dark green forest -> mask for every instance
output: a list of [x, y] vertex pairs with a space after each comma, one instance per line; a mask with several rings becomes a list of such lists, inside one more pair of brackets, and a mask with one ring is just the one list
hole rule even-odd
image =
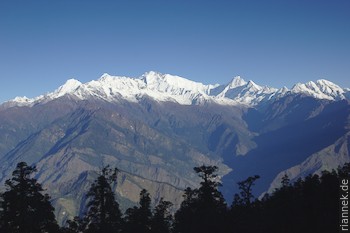
[[50, 201], [50, 197], [33, 176], [36, 171], [35, 166], [30, 166], [23, 162], [19, 162], [12, 174], [12, 178], [5, 182], [6, 191], [0, 194], [0, 233], [148, 233], [257, 233], [330, 233], [337, 232], [340, 228], [340, 204], [341, 180], [349, 178], [350, 165], [346, 164], [336, 170], [325, 171], [320, 175], [311, 175], [292, 183], [286, 175], [283, 177], [281, 187], [259, 199], [253, 196], [254, 183], [259, 182], [259, 175], [254, 175], [237, 183], [240, 192], [233, 196], [233, 202], [228, 204], [219, 190], [220, 184], [217, 176], [218, 168], [214, 166], [205, 166], [195, 167], [194, 172], [202, 179], [197, 189], [186, 188], [183, 195], [184, 199], [180, 207], [175, 213], [171, 212], [172, 204], [162, 198], [156, 206], [152, 205], [150, 195], [145, 189], [141, 191], [138, 205], [128, 209], [122, 214], [111, 187], [116, 182], [118, 174], [118, 168], [104, 167], [86, 194], [87, 202], [84, 214], [66, 222], [64, 226], [59, 226], [55, 218], [54, 209]]

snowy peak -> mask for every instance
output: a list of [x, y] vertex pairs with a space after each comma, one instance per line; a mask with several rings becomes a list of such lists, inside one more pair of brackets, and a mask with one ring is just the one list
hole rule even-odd
[[317, 82], [316, 82], [320, 90], [320, 91], [324, 93], [335, 97], [336, 96], [344, 93], [344, 90], [342, 88], [335, 84], [329, 81], [324, 79], [319, 79], [321, 80], [317, 80]]
[[233, 78], [233, 80], [225, 86], [221, 86], [213, 90], [211, 93], [217, 97], [225, 99], [230, 99], [238, 103], [250, 106], [253, 106], [258, 104], [261, 102], [269, 100], [273, 94], [277, 91], [277, 89], [268, 87], [267, 86], [263, 87], [258, 85], [251, 80], [247, 82], [239, 76]]
[[66, 95], [66, 94], [70, 94], [77, 90], [82, 84], [80, 81], [73, 79], [68, 79], [65, 84], [61, 86], [55, 91], [51, 94], [51, 97], [56, 98]]
[[230, 89], [246, 85], [247, 83], [244, 79], [239, 76], [237, 76], [233, 78], [231, 82], [227, 85]]
[[145, 73], [142, 77], [141, 75], [141, 80], [143, 80], [148, 89], [164, 92], [171, 92], [175, 94], [177, 93], [190, 92], [197, 92], [203, 94], [208, 93], [209, 86], [180, 77], [168, 74], [163, 74], [152, 71], [147, 73]]
[[251, 80], [247, 83], [247, 87], [251, 90], [255, 91], [259, 91], [262, 90], [262, 87], [258, 85]]
[[300, 93], [308, 95], [318, 99], [339, 100], [347, 98], [344, 95], [345, 91], [342, 88], [335, 84], [329, 81], [322, 79], [320, 79], [315, 82], [311, 81], [304, 84], [300, 83], [299, 83], [293, 86], [291, 90], [292, 93]]
[[157, 100], [164, 101], [169, 101], [176, 102], [181, 104], [190, 105], [201, 101], [210, 99], [209, 95], [212, 85], [205, 85], [201, 83], [192, 81], [181, 77], [168, 74], [162, 74], [157, 72], [151, 71], [141, 76], [140, 79], [143, 82], [144, 88], [143, 90], [145, 95], [152, 97]]

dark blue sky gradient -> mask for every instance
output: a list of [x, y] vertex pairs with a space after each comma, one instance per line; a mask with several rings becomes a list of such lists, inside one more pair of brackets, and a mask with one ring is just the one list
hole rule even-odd
[[0, 2], [0, 102], [19, 96], [25, 95], [31, 97], [53, 90], [70, 78], [75, 78], [83, 82], [97, 79], [104, 73], [137, 77], [150, 70], [173, 74], [204, 83], [228, 83], [234, 75], [241, 75], [245, 80], [253, 79], [257, 84], [276, 87], [291, 86], [296, 83], [324, 78], [346, 87], [350, 87], [350, 1], [346, 0], [323, 1], [319, 0], [289, 0], [267, 1], [255, 0], [230, 1], [140, 0], [111, 1], [101, 0], [35, 0], [31, 1], [4, 0]]

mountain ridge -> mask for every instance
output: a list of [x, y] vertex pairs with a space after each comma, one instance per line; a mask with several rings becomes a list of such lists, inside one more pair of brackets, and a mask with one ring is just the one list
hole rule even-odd
[[201, 104], [209, 102], [213, 102], [226, 105], [239, 105], [256, 106], [262, 103], [291, 94], [302, 94], [314, 97], [320, 99], [336, 100], [347, 99], [349, 96], [349, 89], [342, 88], [335, 84], [324, 79], [317, 80], [316, 82], [311, 81], [304, 84], [300, 83], [295, 84], [291, 89], [284, 87], [279, 89], [266, 86], [260, 86], [250, 79], [248, 82], [239, 76], [235, 76], [231, 81], [226, 84], [210, 84], [206, 85], [199, 82], [195, 82], [178, 76], [150, 71], [137, 78], [133, 78], [122, 76], [112, 76], [106, 73], [102, 75], [99, 79], [84, 83], [74, 79], [70, 79], [64, 84], [54, 91], [47, 94], [32, 98], [22, 97], [17, 97], [4, 103], [5, 106], [30, 106], [40, 103], [47, 102], [65, 95], [70, 95], [81, 100], [91, 98], [98, 98], [107, 101], [117, 101], [121, 99], [136, 102], [143, 96], [147, 95], [157, 101], [168, 101], [186, 105]]

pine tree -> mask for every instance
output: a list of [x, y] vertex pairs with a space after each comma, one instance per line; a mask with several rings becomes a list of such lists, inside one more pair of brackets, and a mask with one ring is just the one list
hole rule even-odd
[[155, 208], [153, 216], [151, 222], [151, 232], [154, 233], [170, 233], [171, 231], [172, 222], [173, 218], [169, 211], [169, 209], [172, 205], [172, 203], [168, 201], [164, 201], [162, 197], [159, 203]]
[[103, 168], [101, 173], [92, 185], [90, 189], [87, 194], [88, 201], [87, 206], [87, 213], [83, 219], [86, 225], [86, 230], [83, 232], [92, 233], [116, 233], [121, 231], [122, 220], [119, 205], [116, 201], [111, 186], [112, 183], [116, 181], [118, 169], [111, 170], [108, 166]]
[[176, 211], [175, 216], [173, 230], [176, 233], [183, 233], [192, 232], [192, 230], [193, 218], [194, 218], [198, 203], [197, 200], [197, 191], [196, 189], [194, 190], [188, 187], [187, 187], [184, 192], [183, 196], [184, 200], [181, 204], [180, 209]]
[[249, 177], [245, 180], [237, 183], [239, 187], [240, 191], [240, 195], [235, 195], [234, 199], [239, 203], [244, 205], [250, 207], [252, 203], [253, 200], [254, 202], [254, 196], [252, 192], [252, 188], [254, 185], [256, 180], [260, 178], [260, 176], [256, 175], [252, 177]]
[[2, 228], [0, 232], [5, 233], [36, 233], [47, 232], [51, 233], [58, 232], [59, 228], [55, 219], [54, 210], [50, 202], [50, 197], [46, 194], [42, 194], [43, 190], [42, 186], [37, 181], [37, 180], [31, 177], [36, 170], [35, 166], [29, 166], [24, 162], [19, 162], [12, 174], [12, 178], [5, 181], [6, 190], [2, 195], [1, 208], [2, 206]]
[[143, 189], [140, 193], [140, 198], [139, 207], [135, 207], [127, 209], [126, 213], [125, 222], [125, 227], [124, 229], [126, 233], [136, 233], [140, 232], [145, 233], [149, 233], [151, 230], [151, 222], [152, 216], [151, 205], [151, 201], [150, 194], [146, 191], [148, 190]]
[[194, 168], [195, 172], [202, 178], [202, 182], [199, 184], [201, 185], [199, 189], [198, 190], [198, 199], [201, 203], [201, 206], [208, 208], [213, 208], [213, 210], [220, 212], [222, 212], [226, 210], [226, 204], [221, 192], [218, 191], [219, 186], [221, 186], [221, 183], [217, 180], [217, 176], [216, 172], [218, 171], [218, 167], [214, 166], [206, 166], [202, 165], [204, 166]]
[[216, 173], [218, 169], [216, 166], [204, 166], [195, 167], [194, 170], [202, 180], [198, 189], [193, 190], [188, 188], [185, 192], [185, 200], [178, 211], [176, 212], [175, 217], [174, 231], [178, 233], [191, 233], [200, 232], [204, 233], [208, 232], [223, 231], [223, 221], [225, 218], [227, 206], [221, 193], [218, 189], [220, 185]]
[[245, 232], [248, 233], [253, 232], [257, 232], [261, 225], [260, 201], [256, 200], [253, 194], [252, 189], [254, 185], [256, 180], [260, 178], [257, 174], [256, 176], [248, 177], [247, 179], [237, 183], [239, 187], [240, 193], [234, 195], [234, 199], [230, 211], [230, 219], [234, 220], [229, 226], [231, 231]]

